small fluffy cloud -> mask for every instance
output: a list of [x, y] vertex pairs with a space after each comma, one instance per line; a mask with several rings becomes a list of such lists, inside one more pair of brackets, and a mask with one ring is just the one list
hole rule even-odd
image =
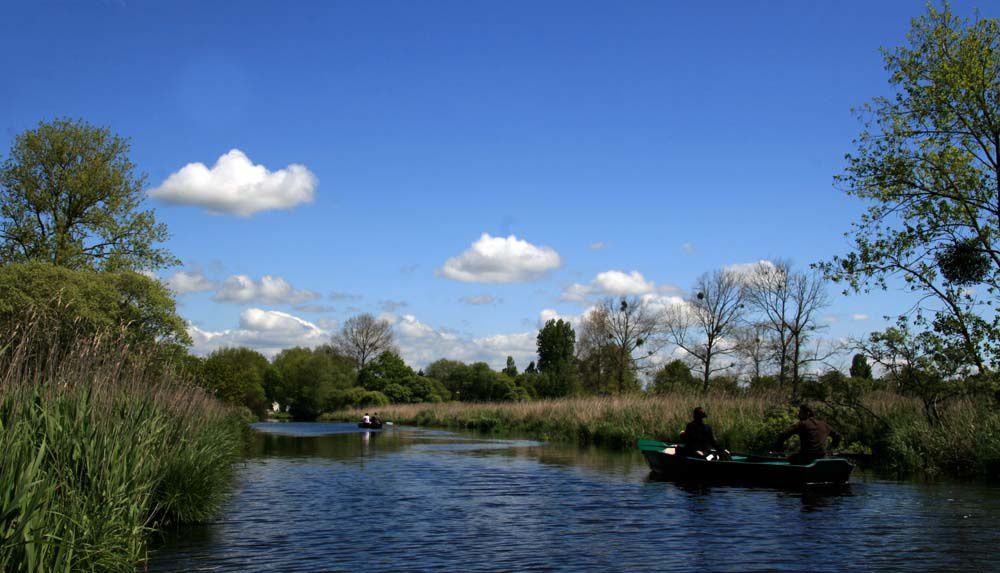
[[861, 313], [851, 314], [852, 320], [857, 321], [864, 321], [869, 320], [869, 316], [870, 315]]
[[696, 248], [694, 244], [690, 242], [686, 242], [682, 244], [681, 248], [684, 253], [688, 255], [695, 254]]
[[190, 163], [171, 175], [159, 186], [149, 191], [149, 196], [169, 203], [201, 206], [214, 214], [230, 214], [249, 216], [261, 211], [277, 209], [286, 209], [312, 201], [319, 180], [303, 165], [293, 164], [273, 172], [261, 165], [255, 165], [241, 150], [233, 149], [219, 158], [211, 169], [202, 163]]
[[598, 241], [591, 244], [590, 244], [589, 248], [592, 250], [601, 250], [605, 249], [608, 245], [604, 242], [602, 241]]
[[577, 283], [571, 285], [565, 289], [562, 296], [562, 300], [581, 301], [593, 296], [613, 296], [640, 295], [654, 292], [657, 288], [654, 282], [646, 280], [640, 272], [634, 271], [627, 273], [616, 270], [610, 270], [598, 274], [590, 283], [585, 285]]
[[308, 290], [296, 289], [281, 277], [265, 275], [258, 282], [245, 275], [234, 275], [222, 282], [213, 299], [218, 302], [245, 303], [255, 302], [271, 304], [295, 304], [319, 298], [319, 294]]
[[194, 325], [189, 325], [188, 332], [193, 341], [193, 352], [203, 355], [222, 347], [245, 346], [257, 350], [271, 358], [283, 349], [298, 346], [313, 347], [327, 342], [331, 334], [329, 330], [290, 314], [278, 311], [251, 308], [241, 312], [238, 328], [216, 331], [204, 330]]
[[481, 237], [460, 255], [448, 259], [438, 273], [448, 278], [464, 282], [498, 283], [505, 282], [524, 282], [538, 279], [561, 265], [561, 259], [556, 251], [548, 247], [539, 247], [511, 235], [507, 237], [493, 237], [484, 232]]
[[198, 270], [182, 270], [175, 273], [165, 281], [168, 288], [177, 295], [181, 295], [194, 292], [200, 292], [214, 289], [217, 286], [214, 282], [206, 278], [202, 272]]

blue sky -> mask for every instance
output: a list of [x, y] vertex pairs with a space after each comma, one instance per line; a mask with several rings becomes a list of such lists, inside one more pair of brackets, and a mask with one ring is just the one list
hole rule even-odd
[[[843, 233], [864, 207], [832, 185], [861, 126], [849, 110], [889, 90], [878, 49], [903, 44], [910, 18], [924, 12], [924, 2], [521, 2], [5, 2], [0, 10], [0, 149], [4, 155], [15, 135], [53, 117], [82, 118], [133, 139], [133, 159], [157, 191], [148, 201], [173, 235], [167, 245], [185, 264], [159, 273], [165, 281], [184, 271], [180, 297], [180, 313], [194, 324], [201, 353], [222, 344], [249, 344], [271, 353], [282, 345], [321, 343], [338, 324], [355, 312], [391, 313], [405, 357], [417, 365], [442, 355], [501, 364], [506, 353], [526, 361], [542, 310], [577, 316], [616, 279], [594, 282], [600, 273], [618, 270], [632, 278], [626, 286], [665, 296], [687, 288], [700, 273], [723, 266], [775, 258], [791, 258], [800, 268], [847, 249]], [[869, 331], [913, 300], [899, 292], [844, 298], [833, 285], [827, 336], [838, 337]], [[448, 271], [447, 261], [472, 248], [486, 233], [500, 258], [468, 256], [454, 262], [465, 274]], [[202, 163], [207, 170], [232, 149], [240, 152], [229, 174], [180, 172], [187, 164]], [[589, 300], [565, 300], [573, 284], [588, 285]], [[954, 11], [971, 16], [977, 4], [956, 1]], [[235, 190], [227, 201], [212, 195], [229, 183]], [[500, 273], [484, 282], [483, 264]]]

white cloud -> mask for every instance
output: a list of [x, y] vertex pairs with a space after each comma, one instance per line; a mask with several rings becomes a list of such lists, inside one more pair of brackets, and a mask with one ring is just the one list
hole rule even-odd
[[606, 248], [607, 248], [607, 244], [602, 241], [598, 241], [591, 244], [590, 244], [589, 248], [592, 250], [602, 250]]
[[294, 304], [316, 299], [321, 296], [317, 293], [312, 291], [293, 288], [284, 278], [265, 274], [258, 282], [245, 275], [233, 275], [226, 279], [218, 289], [213, 299], [218, 302], [246, 303], [255, 302], [271, 304]]
[[686, 242], [682, 244], [681, 248], [684, 253], [690, 255], [695, 253], [696, 249], [694, 244], [690, 242]]
[[400, 300], [398, 301], [390, 300], [383, 300], [378, 303], [381, 309], [386, 312], [395, 312], [395, 311], [408, 306], [408, 302]]
[[216, 286], [215, 282], [206, 278], [202, 272], [198, 270], [186, 271], [188, 270], [180, 270], [164, 281], [168, 288], [177, 295], [181, 295], [193, 292], [200, 292], [214, 289]]
[[298, 346], [314, 347], [327, 342], [331, 334], [329, 330], [290, 314], [278, 311], [250, 308], [241, 313], [238, 328], [216, 331], [206, 331], [194, 325], [189, 325], [188, 332], [193, 341], [193, 353], [204, 355], [222, 347], [246, 346], [257, 350], [271, 358], [283, 349]]
[[511, 235], [507, 237], [493, 237], [484, 232], [479, 239], [460, 255], [448, 259], [438, 273], [448, 278], [465, 282], [485, 282], [489, 283], [530, 281], [540, 278], [549, 271], [558, 268], [561, 264], [560, 256], [556, 251], [548, 247], [539, 247]]
[[852, 320], [857, 321], [865, 321], [870, 319], [868, 318], [870, 318], [868, 314], [860, 313], [856, 313], [851, 315]]
[[774, 262], [763, 259], [755, 262], [739, 263], [726, 266], [723, 270], [746, 276], [754, 272], [755, 272], [759, 265], [770, 268], [775, 268]]
[[261, 211], [276, 209], [286, 209], [312, 201], [319, 180], [304, 165], [292, 164], [283, 169], [271, 172], [262, 165], [256, 165], [240, 150], [234, 149], [221, 156], [211, 168], [202, 163], [190, 163], [168, 177], [160, 186], [149, 191], [151, 197], [170, 203], [202, 206], [214, 214], [234, 214], [242, 216], [249, 216]]
[[462, 337], [450, 332], [434, 328], [419, 321], [414, 315], [403, 315], [395, 321], [396, 343], [404, 360], [415, 367], [423, 367], [436, 360], [444, 358], [466, 362], [486, 362], [496, 369], [504, 367], [507, 356], [513, 356], [518, 365], [522, 368], [535, 359], [537, 331], [494, 335], [474, 338]]
[[627, 273], [617, 270], [610, 270], [599, 274], [587, 285], [575, 283], [563, 290], [562, 300], [581, 301], [593, 296], [613, 296], [640, 295], [655, 292], [657, 287], [654, 282], [646, 280], [640, 272], [634, 271]]

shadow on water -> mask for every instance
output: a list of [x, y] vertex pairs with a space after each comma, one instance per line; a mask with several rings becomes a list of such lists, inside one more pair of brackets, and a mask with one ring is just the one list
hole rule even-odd
[[1000, 545], [1000, 489], [961, 484], [933, 485], [909, 482], [890, 482], [862, 473], [844, 488], [778, 489], [737, 485], [665, 482], [652, 475], [640, 454], [404, 427], [364, 432], [352, 424], [259, 424], [239, 473], [239, 482], [223, 514], [215, 523], [167, 531], [151, 551], [150, 571], [346, 571], [364, 569], [420, 571], [494, 571], [498, 570], [601, 571], [695, 570], [712, 571], [980, 571], [994, 568], [993, 547]]

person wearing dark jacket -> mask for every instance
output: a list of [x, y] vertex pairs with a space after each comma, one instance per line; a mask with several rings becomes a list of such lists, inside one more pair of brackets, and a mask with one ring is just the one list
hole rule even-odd
[[817, 459], [828, 456], [826, 446], [828, 438], [832, 438], [832, 449], [839, 445], [841, 438], [840, 434], [834, 431], [825, 421], [817, 419], [812, 409], [808, 405], [802, 404], [798, 414], [799, 422], [789, 427], [779, 435], [773, 449], [777, 450], [783, 447], [785, 441], [793, 435], [798, 435], [800, 442], [800, 452], [791, 456], [788, 461], [798, 464], [807, 464]]
[[693, 412], [693, 420], [687, 424], [685, 431], [681, 434], [684, 446], [683, 450], [686, 456], [705, 457], [710, 451], [718, 448], [711, 426], [703, 422], [707, 417], [707, 413], [700, 407], [696, 407]]

